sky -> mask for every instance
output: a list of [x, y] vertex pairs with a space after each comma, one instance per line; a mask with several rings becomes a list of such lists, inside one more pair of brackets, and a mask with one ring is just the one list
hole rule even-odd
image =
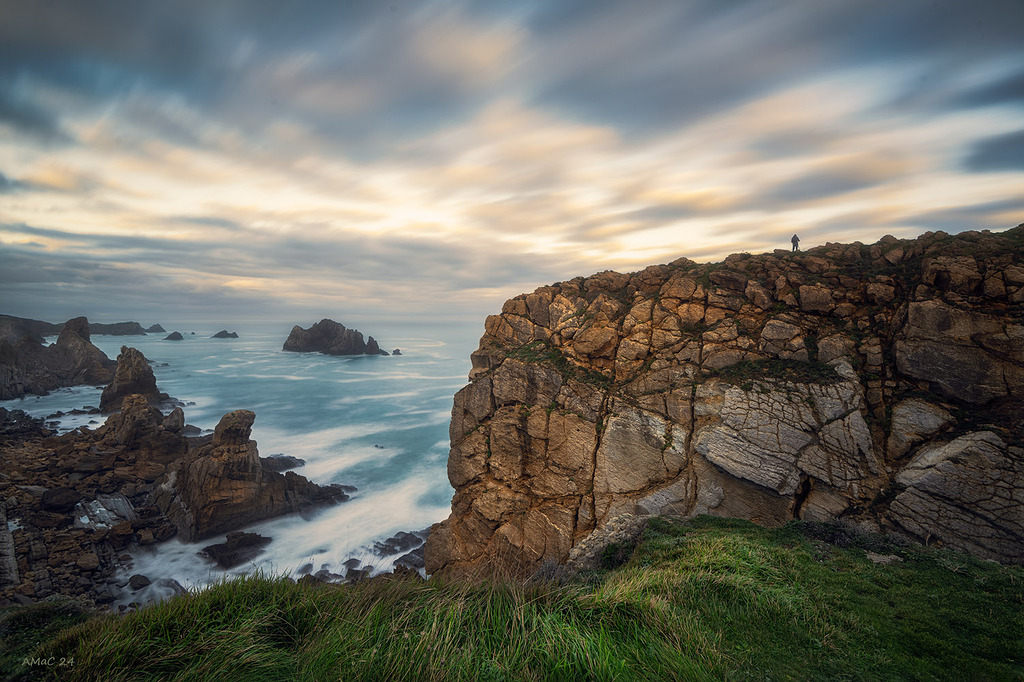
[[96, 321], [267, 320], [308, 323], [327, 316], [337, 320], [482, 321], [506, 299], [543, 285], [608, 269], [626, 272], [684, 257], [702, 262], [787, 247], [794, 232], [805, 248], [831, 241], [873, 243], [887, 233], [904, 239], [934, 230], [1006, 229], [1024, 221], [1024, 0], [511, 0], [480, 2], [413, 0], [0, 0], [0, 312], [56, 322], [82, 313]]

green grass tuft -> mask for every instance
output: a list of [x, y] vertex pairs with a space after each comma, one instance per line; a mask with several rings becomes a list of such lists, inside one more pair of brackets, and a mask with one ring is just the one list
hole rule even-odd
[[[656, 517], [624, 564], [561, 583], [456, 583], [384, 577], [346, 586], [311, 586], [260, 576], [238, 578], [124, 616], [94, 615], [86, 622], [3, 630], [3, 645], [19, 655], [74, 660], [73, 668], [25, 667], [8, 655], [0, 674], [14, 679], [147, 680], [720, 680], [888, 680], [892, 679], [1003, 680], [1024, 679], [1024, 568], [1001, 566], [955, 553], [911, 547], [836, 524], [793, 523], [775, 530], [741, 521], [701, 517], [688, 522]], [[901, 560], [886, 564], [872, 564], [866, 552], [893, 554]]]

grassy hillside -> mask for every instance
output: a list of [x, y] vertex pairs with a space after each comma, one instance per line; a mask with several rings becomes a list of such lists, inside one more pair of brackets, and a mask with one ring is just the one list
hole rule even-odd
[[[770, 530], [745, 522], [703, 517], [688, 522], [654, 519], [636, 551], [607, 551], [609, 564], [628, 556], [624, 564], [555, 584], [446, 584], [435, 580], [379, 579], [342, 587], [297, 585], [286, 579], [244, 578], [120, 617], [83, 614], [65, 605], [42, 605], [8, 612], [0, 618], [0, 675], [22, 679], [147, 680], [637, 680], [788, 679], [897, 680], [1024, 680], [1024, 568], [1002, 566], [953, 553], [900, 546], [835, 525], [796, 523]], [[888, 556], [890, 563], [872, 563], [867, 552]]]

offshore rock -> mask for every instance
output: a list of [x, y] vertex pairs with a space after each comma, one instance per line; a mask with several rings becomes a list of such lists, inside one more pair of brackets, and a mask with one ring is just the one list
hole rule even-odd
[[455, 491], [450, 518], [432, 528], [425, 550], [426, 572], [459, 575], [481, 572], [530, 573], [552, 563], [592, 562], [597, 546], [627, 519], [655, 514], [732, 516], [776, 526], [792, 519], [841, 519], [1003, 561], [1024, 562], [1024, 448], [1024, 225], [1001, 233], [928, 233], [912, 241], [887, 237], [873, 245], [831, 243], [802, 253], [736, 254], [721, 263], [701, 265], [685, 259], [630, 274], [607, 272], [543, 287], [507, 301], [499, 315], [488, 316], [479, 348], [471, 355], [470, 383], [456, 394], [452, 412], [448, 474]]
[[212, 338], [225, 339], [231, 338], [229, 339], [239, 338], [238, 332], [229, 332], [226, 330], [222, 330], [212, 335], [211, 339]]
[[372, 336], [367, 344], [361, 332], [347, 328], [343, 325], [330, 319], [323, 319], [308, 329], [304, 329], [298, 325], [294, 326], [283, 346], [283, 350], [297, 352], [318, 352], [329, 355], [343, 355], [380, 354], [379, 346]]
[[144, 335], [147, 333], [138, 322], [132, 321], [127, 322], [111, 323], [106, 324], [100, 323], [94, 323], [90, 326], [92, 334], [109, 335]]

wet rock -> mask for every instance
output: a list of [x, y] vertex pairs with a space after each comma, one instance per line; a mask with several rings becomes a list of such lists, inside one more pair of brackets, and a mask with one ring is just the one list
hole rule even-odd
[[139, 574], [133, 574], [129, 579], [128, 583], [132, 590], [139, 590], [151, 584], [151, 580], [147, 576]]
[[43, 510], [64, 513], [69, 512], [78, 503], [82, 496], [80, 492], [74, 489], [62, 486], [48, 490], [41, 495], [40, 505]]
[[384, 557], [409, 551], [422, 545], [425, 541], [429, 533], [429, 529], [425, 529], [417, 532], [411, 532], [401, 531], [383, 541], [375, 541], [373, 549], [374, 553], [379, 556]]
[[265, 546], [271, 542], [272, 538], [262, 536], [256, 533], [236, 531], [227, 534], [225, 542], [207, 546], [199, 553], [215, 561], [220, 567], [228, 569], [249, 561], [260, 554]]
[[157, 503], [185, 540], [201, 539], [263, 519], [346, 500], [348, 495], [338, 486], [321, 487], [290, 471], [282, 475], [265, 469], [258, 454], [257, 444], [249, 438], [255, 415], [251, 411], [239, 410], [224, 415], [208, 442], [197, 442], [177, 467], [173, 479], [162, 484], [155, 493]]

